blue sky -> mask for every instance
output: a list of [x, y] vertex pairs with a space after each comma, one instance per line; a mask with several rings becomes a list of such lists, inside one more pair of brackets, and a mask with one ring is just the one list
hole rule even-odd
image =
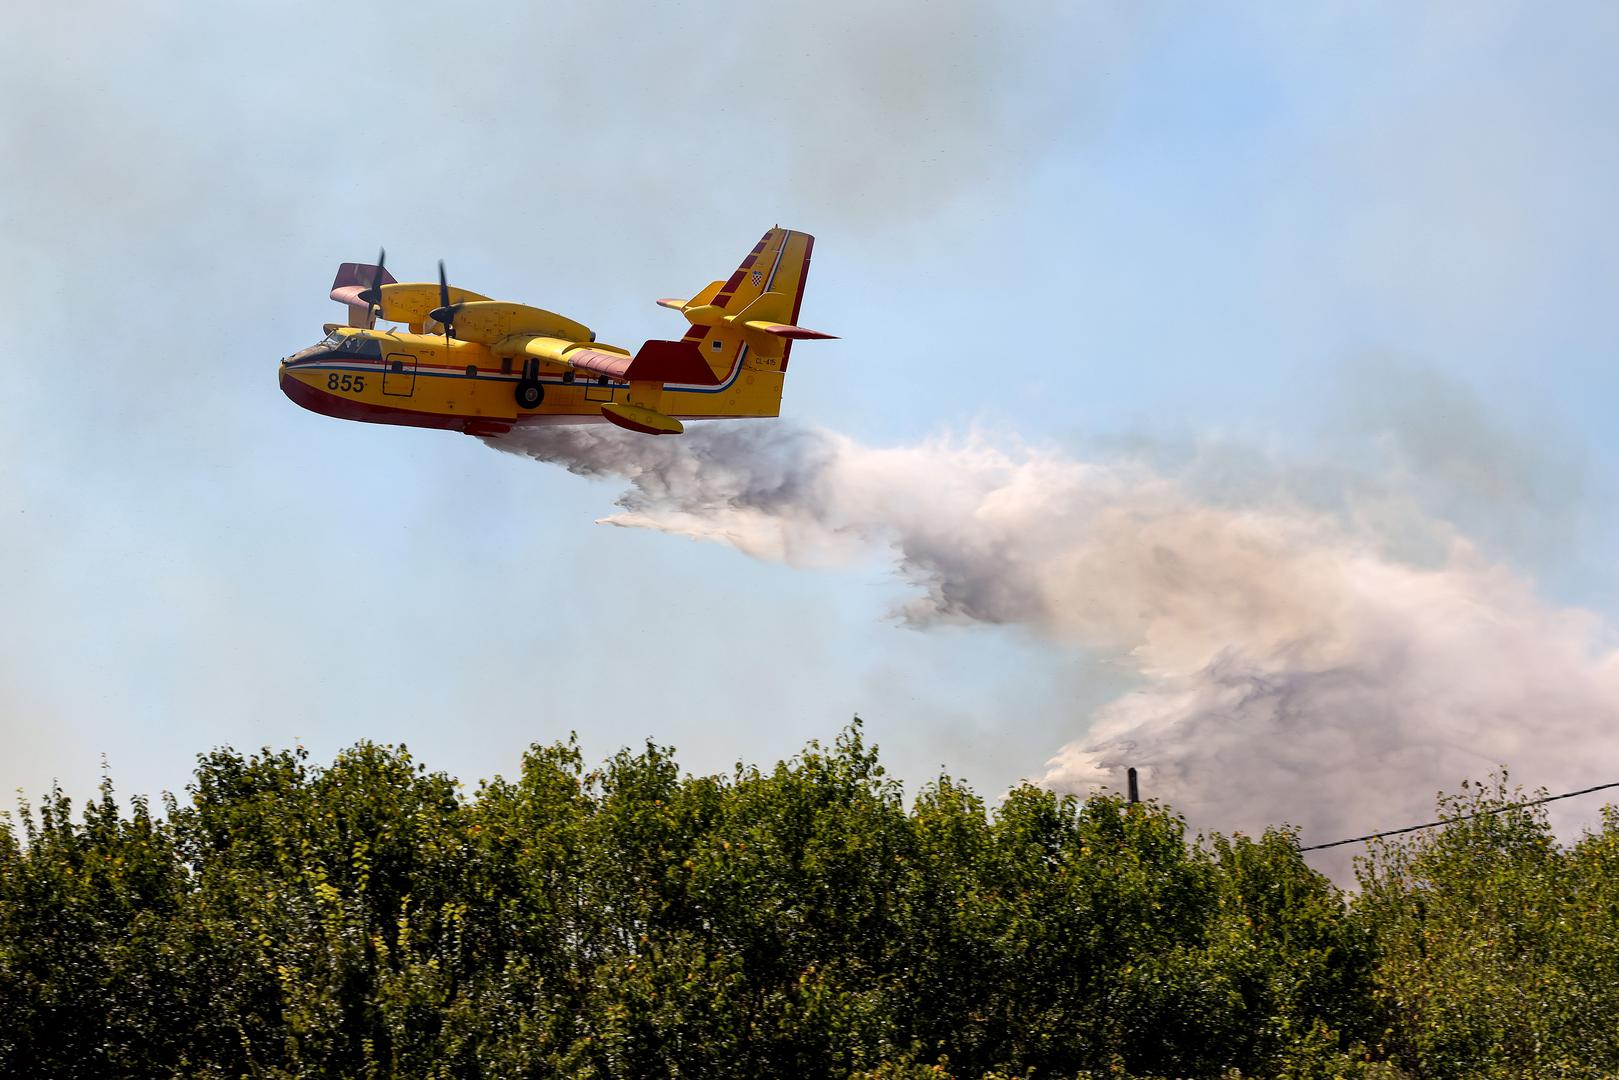
[[320, 757], [361, 738], [403, 743], [466, 780], [514, 769], [523, 746], [577, 732], [593, 757], [653, 737], [698, 771], [789, 754], [860, 712], [898, 774], [914, 782], [942, 765], [988, 790], [1035, 775], [1128, 680], [1112, 666], [1014, 627], [905, 628], [889, 615], [909, 592], [880, 556], [844, 569], [792, 569], [675, 537], [595, 526], [619, 492], [453, 434], [340, 423], [298, 410], [276, 391], [274, 365], [341, 314], [324, 296], [335, 265], [386, 248], [401, 278], [428, 278], [438, 257], [466, 287], [563, 311], [628, 345], [674, 328], [652, 301], [722, 276], [774, 221], [819, 237], [802, 321], [843, 337], [796, 353], [783, 413], [882, 446], [977, 430], [1086, 455], [1120, 449], [1229, 463], [1199, 478], [1215, 494], [1341, 469], [1409, 493], [1559, 605], [1619, 614], [1611, 498], [1619, 451], [1610, 416], [1619, 394], [1619, 10], [1608, 4], [1369, 4], [1344, 12], [1275, 5], [913, 3], [476, 5], [276, 4], [50, 5], [23, 0], [14, 37], [30, 47], [0, 74], [0, 280], [11, 316], [0, 405], [0, 788], [88, 790], [106, 759], [124, 791], [178, 788], [208, 747], [306, 744]]

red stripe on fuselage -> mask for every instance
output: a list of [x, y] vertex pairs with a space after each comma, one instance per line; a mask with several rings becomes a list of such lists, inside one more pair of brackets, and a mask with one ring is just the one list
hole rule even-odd
[[297, 405], [322, 415], [371, 423], [474, 432], [480, 434], [495, 434], [510, 430], [511, 422], [489, 417], [470, 417], [420, 411], [380, 405], [326, 392], [292, 377], [283, 369], [279, 376], [282, 392]]

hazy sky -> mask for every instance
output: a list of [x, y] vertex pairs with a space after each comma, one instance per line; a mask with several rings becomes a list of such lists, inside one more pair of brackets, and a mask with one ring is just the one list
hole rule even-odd
[[[1382, 3], [1324, 12], [1307, 6], [1033, 2], [734, 4], [19, 3], [4, 18], [15, 51], [0, 73], [0, 286], [8, 316], [0, 420], [0, 790], [93, 786], [104, 755], [125, 792], [180, 787], [200, 750], [304, 742], [319, 758], [361, 738], [400, 742], [468, 781], [516, 767], [523, 746], [577, 732], [592, 757], [652, 737], [697, 771], [788, 755], [860, 712], [894, 770], [913, 783], [944, 766], [987, 791], [1033, 776], [1139, 685], [1141, 650], [1129, 642], [1057, 639], [1019, 621], [915, 626], [893, 616], [917, 591], [880, 548], [839, 566], [793, 567], [670, 534], [598, 526], [625, 484], [583, 478], [455, 434], [344, 423], [298, 410], [276, 390], [275, 364], [343, 315], [325, 296], [335, 265], [386, 248], [400, 279], [428, 279], [441, 256], [458, 285], [566, 312], [628, 346], [684, 325], [651, 302], [722, 277], [773, 222], [819, 237], [801, 321], [843, 338], [796, 349], [783, 409], [792, 422], [884, 448], [978, 438], [1082, 459], [1143, 462], [1210, 505], [1294, 504], [1341, 518], [1373, 514], [1384, 558], [1431, 566], [1431, 522], [1444, 522], [1546, 610], [1581, 619], [1593, 653], [1612, 646], [1619, 605], [1612, 498], [1619, 475], [1619, 8], [1611, 4]], [[1581, 769], [1619, 768], [1568, 745]], [[1530, 783], [1560, 784], [1552, 757]]]

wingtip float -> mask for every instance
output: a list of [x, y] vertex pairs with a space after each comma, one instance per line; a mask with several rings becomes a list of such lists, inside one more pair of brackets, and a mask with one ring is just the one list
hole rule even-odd
[[[441, 262], [438, 282], [400, 283], [385, 268], [385, 253], [373, 264], [343, 263], [329, 294], [349, 311], [346, 324], [326, 324], [327, 338], [281, 361], [280, 386], [289, 399], [314, 412], [350, 420], [462, 431], [474, 435], [501, 435], [518, 425], [607, 422], [643, 434], [681, 434], [686, 419], [778, 417], [785, 374], [793, 342], [834, 336], [797, 325], [814, 244], [810, 235], [776, 227], [767, 232], [728, 279], [713, 282], [689, 299], [659, 299], [657, 304], [681, 312], [691, 326], [679, 340], [649, 340], [635, 352], [598, 342], [591, 328], [554, 312], [489, 297], [450, 285]], [[403, 325], [406, 329], [378, 328], [378, 321]]]

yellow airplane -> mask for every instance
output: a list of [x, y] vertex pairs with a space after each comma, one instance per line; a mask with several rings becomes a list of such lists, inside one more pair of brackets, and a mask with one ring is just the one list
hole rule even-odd
[[[385, 270], [383, 254], [375, 264], [342, 263], [329, 295], [349, 308], [348, 325], [326, 324], [327, 338], [281, 361], [280, 386], [300, 406], [325, 415], [368, 422], [457, 430], [474, 435], [499, 435], [523, 424], [608, 422], [644, 434], [680, 434], [685, 419], [777, 417], [792, 342], [833, 336], [797, 326], [814, 241], [813, 236], [776, 227], [767, 232], [727, 280], [715, 281], [688, 300], [660, 299], [658, 304], [680, 311], [692, 326], [679, 341], [649, 340], [635, 353], [598, 342], [589, 327], [547, 310], [489, 298], [448, 284], [442, 261], [438, 283], [399, 283]], [[377, 320], [408, 325], [408, 332], [376, 327]]]

